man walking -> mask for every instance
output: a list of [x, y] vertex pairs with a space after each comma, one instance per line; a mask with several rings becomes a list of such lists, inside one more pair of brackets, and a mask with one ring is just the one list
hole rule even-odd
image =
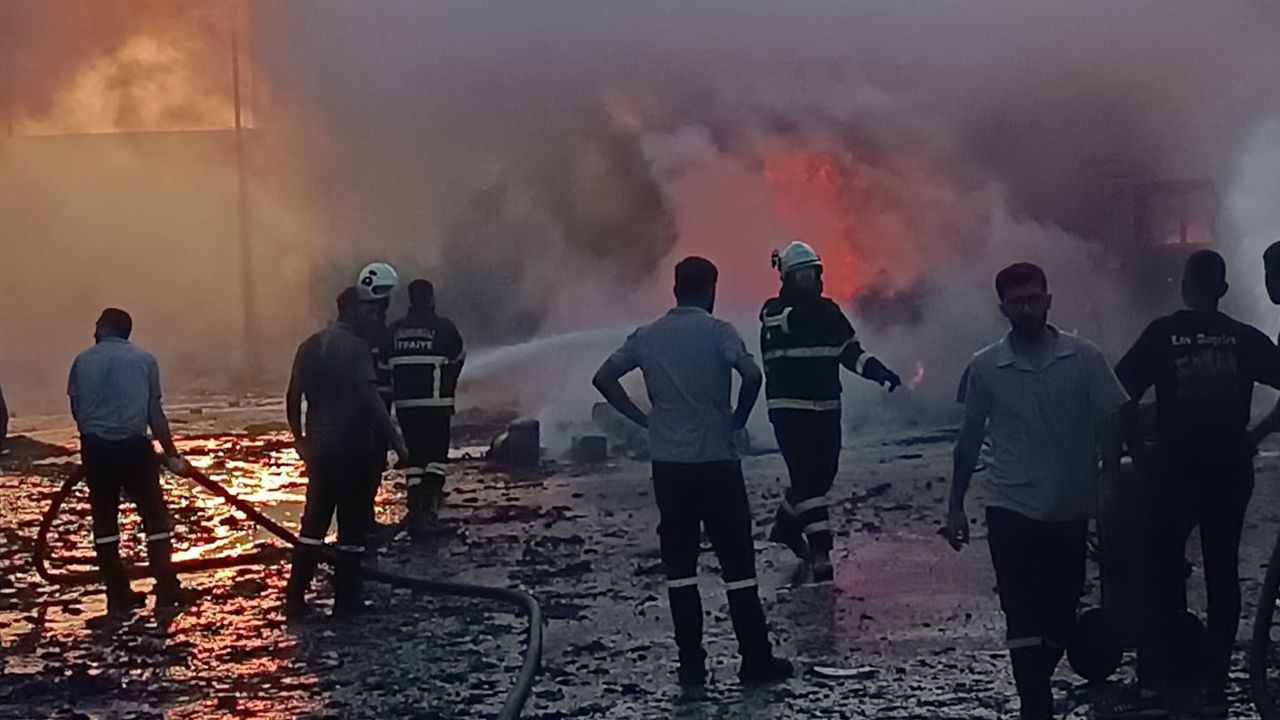
[[147, 429], [161, 445], [169, 468], [178, 475], [191, 469], [176, 449], [162, 404], [158, 364], [151, 354], [129, 342], [134, 324], [129, 313], [111, 307], [103, 311], [95, 326], [95, 345], [76, 356], [70, 371], [68, 387], [71, 409], [80, 436], [82, 463], [89, 487], [95, 552], [107, 597], [108, 617], [121, 620], [140, 604], [141, 598], [133, 593], [119, 553], [119, 507], [122, 491], [136, 504], [146, 532], [148, 561], [155, 580], [156, 608], [176, 608], [192, 600], [182, 589], [172, 562], [171, 522], [160, 485], [158, 461]]
[[[705, 685], [705, 653], [702, 646], [703, 611], [696, 579], [701, 532], [704, 527], [720, 562], [741, 657], [739, 677], [743, 683], [771, 682], [792, 676], [792, 664], [773, 655], [757, 588], [750, 508], [734, 436], [746, 423], [761, 388], [762, 376], [739, 334], [730, 324], [712, 317], [718, 272], [710, 261], [693, 256], [678, 263], [675, 272], [676, 308], [658, 320], [635, 331], [597, 373], [593, 383], [609, 403], [626, 417], [649, 430], [655, 493], [660, 515], [660, 549], [668, 578], [668, 592], [679, 656], [678, 681], [688, 689]], [[623, 389], [620, 378], [638, 367], [642, 371], [653, 411], [648, 415], [639, 409]], [[731, 369], [742, 378], [736, 410], [730, 406]]]
[[[311, 583], [330, 524], [336, 510], [338, 525], [338, 542], [334, 576], [334, 616], [349, 617], [361, 611], [361, 561], [372, 516], [370, 487], [377, 483], [386, 460], [385, 451], [388, 437], [400, 459], [409, 456], [377, 390], [376, 377], [368, 343], [361, 336], [376, 319], [375, 304], [362, 301], [355, 287], [345, 290], [338, 298], [338, 322], [306, 339], [298, 349], [286, 398], [288, 421], [300, 456], [305, 461], [309, 478], [306, 501], [286, 594], [286, 617], [299, 620], [309, 615], [305, 595]], [[306, 400], [305, 431], [302, 403]]]
[[[1252, 448], [1247, 433], [1255, 382], [1280, 388], [1280, 350], [1260, 331], [1218, 311], [1219, 301], [1227, 293], [1226, 263], [1220, 254], [1204, 249], [1191, 255], [1185, 265], [1181, 291], [1186, 308], [1152, 322], [1117, 366], [1117, 373], [1135, 404], [1126, 415], [1130, 451], [1149, 479], [1142, 561], [1148, 626], [1141, 635], [1139, 684], [1129, 687], [1117, 702], [1094, 713], [1099, 718], [1164, 717], [1184, 690], [1200, 690], [1200, 712], [1222, 718], [1228, 713], [1226, 687], [1241, 608], [1238, 559], [1245, 513], [1253, 488]], [[1208, 602], [1208, 636], [1198, 686], [1180, 677], [1177, 661], [1192, 654], [1180, 644], [1177, 619], [1184, 609], [1185, 588], [1184, 559], [1189, 534], [1199, 527]], [[1136, 403], [1153, 385], [1157, 393], [1157, 449], [1151, 463], [1143, 463], [1142, 441], [1138, 427]]]
[[901, 384], [899, 377], [862, 348], [849, 321], [837, 305], [823, 295], [821, 259], [808, 244], [797, 241], [773, 257], [774, 267], [779, 270], [782, 286], [779, 296], [768, 301], [761, 312], [761, 346], [765, 369], [769, 416], [791, 480], [769, 539], [787, 545], [801, 559], [810, 562], [814, 582], [832, 581], [834, 573], [830, 558], [833, 543], [826, 496], [835, 481], [842, 444], [840, 366], [893, 391]]
[[409, 450], [406, 482], [408, 497], [408, 525], [411, 537], [422, 538], [434, 522], [441, 506], [450, 446], [450, 436], [457, 384], [465, 358], [463, 340], [453, 322], [437, 314], [433, 285], [424, 278], [411, 282], [408, 289], [410, 305], [407, 315], [390, 327], [391, 345], [389, 361], [394, 380], [394, 407]]
[[989, 432], [992, 449], [990, 495], [986, 512], [989, 546], [1007, 627], [1007, 641], [1023, 720], [1043, 720], [1054, 717], [1050, 680], [1064, 653], [1084, 582], [1087, 519], [1094, 507], [1100, 448], [1104, 481], [1117, 477], [1121, 444], [1115, 415], [1128, 398], [1101, 352], [1091, 342], [1060, 331], [1047, 322], [1052, 299], [1044, 272], [1032, 263], [1018, 263], [999, 272], [995, 283], [1001, 310], [1012, 327], [1004, 339], [974, 355], [961, 382], [959, 400], [965, 404], [965, 417], [956, 447], [946, 535], [953, 548], [960, 550], [970, 537], [964, 501], [984, 438]]

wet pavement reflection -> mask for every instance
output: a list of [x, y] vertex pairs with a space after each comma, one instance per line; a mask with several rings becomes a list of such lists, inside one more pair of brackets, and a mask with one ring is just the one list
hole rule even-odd
[[[997, 718], [1017, 715], [982, 528], [965, 554], [953, 555], [934, 534], [945, 497], [949, 434], [864, 439], [854, 446], [832, 497], [837, 537], [837, 583], [806, 587], [786, 549], [764, 543], [770, 513], [780, 500], [784, 470], [777, 455], [748, 459], [762, 592], [779, 651], [799, 660], [799, 678], [773, 687], [745, 691], [736, 683], [736, 649], [714, 560], [706, 552], [700, 572], [713, 677], [705, 699], [689, 702], [678, 693], [647, 468], [629, 460], [593, 467], [553, 464], [533, 474], [511, 475], [474, 458], [453, 464], [444, 520], [454, 529], [423, 548], [399, 538], [377, 554], [380, 566], [421, 577], [523, 587], [540, 599], [547, 617], [545, 662], [524, 718]], [[204, 595], [194, 607], [167, 618], [144, 609], [123, 627], [100, 626], [104, 605], [99, 589], [51, 586], [34, 576], [30, 551], [41, 514], [77, 458], [62, 449], [32, 445], [16, 448], [0, 465], [4, 517], [0, 539], [0, 643], [4, 648], [0, 718], [493, 718], [521, 661], [523, 620], [487, 603], [435, 597], [369, 584], [370, 614], [350, 625], [324, 622], [293, 630], [284, 626], [280, 605], [287, 566], [281, 563], [189, 575], [183, 579]], [[179, 443], [193, 463], [291, 528], [296, 525], [305, 489], [298, 458], [278, 428], [258, 432], [193, 436]], [[179, 558], [249, 552], [279, 543], [199, 487], [168, 475], [163, 482], [175, 520]], [[1261, 483], [1242, 558], [1246, 598], [1252, 600], [1279, 519]], [[82, 487], [54, 526], [52, 557], [65, 559], [90, 553], [86, 495]], [[1086, 718], [1083, 702], [1096, 693], [1064, 666], [1055, 680], [1066, 717]], [[393, 523], [403, 508], [403, 482], [393, 478], [380, 489], [379, 519]], [[122, 523], [125, 557], [142, 558], [140, 526], [127, 504]], [[326, 585], [318, 585], [322, 608], [332, 601]], [[1242, 705], [1233, 717], [1253, 716]]]

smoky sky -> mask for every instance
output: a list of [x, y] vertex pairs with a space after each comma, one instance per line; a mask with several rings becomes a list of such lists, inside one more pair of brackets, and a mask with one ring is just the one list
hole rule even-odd
[[[383, 260], [435, 280], [444, 306], [481, 345], [639, 319], [668, 303], [672, 254], [705, 251], [741, 282], [732, 311], [749, 320], [773, 289], [766, 258], [790, 230], [755, 194], [770, 151], [810, 148], [834, 158], [859, 212], [874, 219], [858, 237], [873, 279], [899, 272], [894, 264], [915, 264], [919, 283], [874, 284], [861, 304], [901, 367], [937, 361], [897, 347], [933, 343], [962, 358], [999, 323], [949, 324], [903, 335], [893, 327], [956, 319], [955, 307], [988, 300], [991, 267], [1040, 247], [1086, 293], [1093, 252], [1067, 249], [1098, 234], [1096, 167], [1119, 158], [1142, 179], [1213, 179], [1226, 195], [1245, 154], [1271, 152], [1250, 139], [1280, 108], [1280, 9], [1272, 2], [970, 0], [965, 2], [423, 2], [419, 0], [201, 0], [179, 3], [145, 0], [0, 0], [0, 100], [10, 121], [55, 113], [61, 92], [88, 67], [145, 32], [165, 39], [196, 67], [189, 82], [203, 96], [227, 100], [228, 18], [238, 13], [253, 117], [256, 273], [271, 324], [266, 365], [286, 368], [293, 343], [328, 314], [331, 298], [366, 261]], [[89, 308], [114, 296], [136, 257], [115, 268], [101, 246], [137, 232], [174, 245], [170, 253], [148, 255], [171, 309], [152, 315], [152, 341], [179, 364], [208, 354], [183, 316], [207, 328], [228, 358], [238, 353], [237, 289], [226, 216], [236, 169], [229, 152], [201, 149], [196, 183], [182, 149], [88, 148], [77, 163], [60, 147], [60, 169], [26, 182], [42, 154], [28, 143], [8, 151], [0, 123], [0, 208], [21, 219], [0, 243], [0, 276], [13, 278], [15, 264], [60, 264], [77, 288], [24, 323], [8, 319], [0, 372], [35, 377], [45, 347], [63, 354], [78, 341]], [[191, 261], [209, 256], [226, 269], [227, 282], [182, 283]], [[122, 94], [146, 85], [155, 66], [125, 64], [110, 76]], [[129, 217], [102, 223], [100, 187], [128, 197]], [[0, 302], [12, 308], [31, 283], [5, 282]], [[184, 254], [187, 235], [213, 247]], [[133, 283], [127, 296], [139, 305], [151, 302]], [[147, 196], [165, 203], [165, 213], [147, 212]], [[112, 106], [127, 126], [130, 105]]]

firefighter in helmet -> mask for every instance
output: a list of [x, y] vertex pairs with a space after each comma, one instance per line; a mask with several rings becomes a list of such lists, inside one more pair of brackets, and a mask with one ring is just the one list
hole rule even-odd
[[769, 417], [790, 475], [790, 482], [769, 539], [786, 545], [800, 558], [810, 563], [815, 583], [833, 580], [830, 552], [833, 544], [826, 497], [837, 474], [842, 438], [840, 365], [893, 391], [901, 384], [900, 377], [862, 348], [851, 325], [836, 303], [823, 295], [821, 259], [810, 246], [797, 240], [773, 255], [773, 264], [780, 272], [782, 284], [779, 296], [766, 302], [761, 314], [761, 347], [764, 363]]
[[[393, 398], [392, 373], [389, 361], [391, 341], [387, 326], [387, 316], [393, 295], [399, 285], [398, 273], [391, 265], [381, 262], [367, 264], [360, 272], [355, 283], [359, 300], [371, 304], [374, 309], [373, 317], [366, 328], [361, 329], [371, 349], [377, 392], [387, 411], [391, 413]], [[376, 498], [381, 482], [381, 475], [370, 487], [371, 493], [367, 499], [368, 527], [373, 536], [369, 545], [370, 553], [382, 540], [382, 536], [387, 527], [376, 521]], [[391, 448], [392, 438], [377, 438], [383, 451]]]
[[376, 262], [366, 266], [361, 270], [356, 283], [362, 301], [375, 303], [377, 311], [377, 321], [369, 330], [371, 336], [367, 338], [373, 353], [378, 392], [389, 411], [392, 406], [393, 395], [392, 382], [392, 372], [388, 363], [390, 346], [390, 337], [387, 331], [387, 318], [392, 296], [400, 284], [395, 268], [386, 263]]
[[433, 285], [424, 278], [411, 282], [408, 289], [410, 305], [406, 316], [391, 326], [389, 364], [392, 369], [395, 411], [410, 452], [406, 478], [408, 497], [408, 526], [411, 537], [421, 538], [434, 523], [442, 502], [450, 444], [451, 423], [457, 382], [465, 359], [463, 340], [453, 322], [437, 314]]

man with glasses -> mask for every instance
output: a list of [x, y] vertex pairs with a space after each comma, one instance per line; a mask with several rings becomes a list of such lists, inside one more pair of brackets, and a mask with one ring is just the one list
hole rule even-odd
[[1128, 398], [1101, 351], [1089, 341], [1060, 331], [1047, 322], [1052, 299], [1043, 270], [1029, 263], [1018, 263], [999, 272], [995, 283], [1001, 311], [1012, 327], [1004, 339], [975, 355], [961, 381], [959, 400], [965, 404], [965, 417], [956, 448], [946, 538], [957, 552], [970, 538], [964, 501], [985, 435], [989, 433], [993, 452], [987, 508], [988, 541], [1007, 627], [1007, 640], [1023, 720], [1046, 720], [1054, 715], [1050, 680], [1062, 656], [1073, 625], [1085, 575], [1087, 519], [1093, 510], [1101, 449], [1103, 476], [1114, 479], [1119, 469], [1120, 440], [1116, 415]]

